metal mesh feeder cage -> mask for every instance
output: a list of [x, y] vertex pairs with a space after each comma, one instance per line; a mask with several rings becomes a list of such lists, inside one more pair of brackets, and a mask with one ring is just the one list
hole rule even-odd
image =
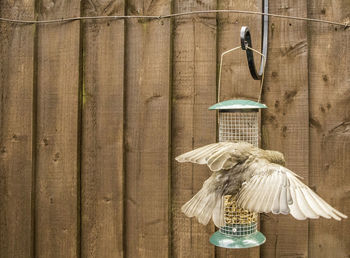
[[[238, 100], [229, 100], [218, 103], [208, 108], [211, 110], [218, 110], [219, 116], [218, 120], [219, 126], [219, 142], [230, 141], [243, 141], [248, 142], [258, 147], [259, 130], [258, 123], [258, 109], [267, 108], [266, 105], [256, 102], [248, 100]], [[264, 243], [266, 239], [264, 235], [257, 230], [258, 218], [258, 214], [241, 208], [237, 206], [235, 196], [228, 195], [224, 197], [224, 207], [225, 225], [212, 235], [210, 242], [217, 246], [227, 248], [248, 248], [258, 246]]]

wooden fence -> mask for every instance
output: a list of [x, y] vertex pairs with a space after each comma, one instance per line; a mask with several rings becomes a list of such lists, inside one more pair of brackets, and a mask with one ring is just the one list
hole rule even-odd
[[[173, 19], [149, 20], [145, 19], [78, 21], [44, 25], [0, 23], [0, 253], [0, 258], [69, 257], [218, 257], [315, 257], [350, 257], [350, 219], [339, 222], [325, 219], [297, 221], [288, 216], [261, 215], [261, 229], [268, 241], [259, 248], [233, 251], [216, 248], [207, 241], [215, 229], [213, 225], [203, 226], [183, 215], [179, 209], [201, 186], [210, 173], [206, 167], [177, 164], [174, 159], [179, 153], [216, 141], [216, 114], [206, 109], [216, 101], [217, 64], [220, 53], [239, 44], [239, 30], [242, 25], [249, 25], [255, 45], [261, 39], [261, 16], [233, 14], [204, 14]], [[313, 189], [339, 210], [350, 216], [350, 30], [325, 24], [274, 18], [269, 19], [269, 49], [263, 99], [270, 108], [262, 113], [262, 147], [282, 151], [286, 157], [288, 167], [302, 176]], [[171, 1], [161, 0], [59, 0], [53, 1], [1, 0], [0, 17], [30, 20], [44, 20], [80, 16], [115, 15], [158, 15], [195, 10], [224, 9], [261, 10], [261, 0], [175, 0]], [[350, 4], [349, 0], [270, 0], [270, 13], [342, 21], [349, 18]], [[238, 51], [227, 58], [223, 67], [223, 83], [221, 99], [242, 97], [256, 99], [260, 83], [250, 77], [243, 51]]]

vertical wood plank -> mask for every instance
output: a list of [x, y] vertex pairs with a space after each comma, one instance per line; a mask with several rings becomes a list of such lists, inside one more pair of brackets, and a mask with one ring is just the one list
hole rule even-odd
[[[82, 172], [81, 176], [82, 184], [82, 237], [81, 241], [82, 249], [82, 257], [123, 257], [123, 139], [124, 53], [124, 20], [85, 21], [83, 28], [83, 51], [84, 55], [83, 66], [83, 87], [82, 138]], [[114, 15], [124, 15], [124, 0], [99, 1], [94, 0], [83, 2], [83, 12], [85, 16]]]
[[[216, 113], [207, 109], [216, 102], [216, 15], [205, 15], [201, 16], [177, 18], [174, 22], [173, 80], [172, 133], [172, 240], [172, 257], [215, 257], [215, 247], [209, 243], [209, 239], [215, 228], [211, 222], [206, 228], [195, 219], [186, 217], [181, 211], [181, 206], [189, 200], [201, 188], [203, 183], [211, 174], [207, 167], [195, 165], [177, 163], [173, 158], [187, 151], [216, 141]], [[216, 9], [216, 1], [208, 0], [199, 2], [178, 0], [174, 2], [174, 13], [202, 10]]]
[[[135, 19], [127, 21], [126, 48], [126, 112], [125, 142], [126, 148], [125, 152], [126, 162], [126, 239], [125, 244], [126, 257], [167, 257], [169, 252], [168, 222], [169, 212], [169, 166], [170, 112], [169, 108], [170, 82], [170, 20], [160, 20]], [[128, 0], [127, 15], [156, 15], [167, 14], [171, 12], [171, 2], [166, 0], [144, 1]]]
[[[309, 144], [308, 115], [308, 73], [307, 24], [305, 22], [271, 18], [269, 32], [269, 50], [263, 99], [269, 108], [262, 113], [262, 139], [264, 148], [281, 151], [285, 155], [287, 167], [304, 178], [304, 182], [308, 184], [308, 154]], [[261, 229], [267, 239], [266, 243], [261, 247], [261, 257], [308, 257], [308, 221], [298, 221], [290, 216], [261, 214]], [[296, 1], [270, 1], [270, 12], [285, 15], [305, 17], [307, 13], [306, 1], [300, 0]]]
[[[239, 49], [225, 56], [222, 69], [221, 88], [221, 92], [220, 101], [239, 98], [257, 100], [260, 92], [260, 85], [259, 81], [255, 81], [251, 76], [249, 70], [246, 57], [246, 53]], [[261, 16], [252, 16], [236, 14], [218, 14], [218, 58], [220, 58], [222, 52], [240, 45], [240, 30], [242, 26], [248, 26], [251, 32], [253, 47], [260, 51], [261, 33]], [[244, 1], [228, 0], [218, 0], [218, 9], [234, 9], [256, 11], [262, 11], [262, 1], [258, 0], [248, 0]], [[255, 258], [259, 257], [259, 247], [238, 250], [219, 248], [216, 248], [216, 255], [218, 258], [231, 257], [248, 257]], [[255, 55], [257, 67], [259, 67], [260, 56]]]
[[[239, 49], [229, 54], [225, 55], [222, 68], [221, 89], [220, 100], [235, 99], [239, 98], [257, 100], [260, 92], [260, 82], [253, 79], [250, 74], [245, 51]], [[252, 16], [244, 14], [218, 14], [218, 58], [221, 58], [221, 53], [234, 47], [240, 46], [240, 31], [242, 26], [248, 26], [251, 32], [253, 48], [260, 50], [261, 48], [261, 16]], [[218, 0], [218, 9], [233, 9], [255, 11], [262, 11], [262, 0], [248, 0], [244, 1], [228, 0]], [[254, 55], [256, 62], [256, 67], [258, 68], [260, 64], [260, 55]]]
[[[43, 25], [38, 26], [38, 33], [37, 96], [38, 100], [37, 109], [37, 165], [36, 192], [36, 257], [76, 257], [80, 251], [77, 242], [79, 221], [78, 214], [78, 191], [77, 187], [78, 173], [78, 116], [79, 68], [79, 49], [80, 21], [66, 23]], [[55, 19], [66, 17], [80, 16], [80, 1], [39, 1], [38, 20]]]
[[[349, 171], [350, 167], [349, 155], [350, 151], [350, 136], [349, 132], [350, 126], [350, 51], [350, 36], [349, 29], [345, 29], [339, 27], [309, 23], [309, 37], [310, 55], [309, 59], [310, 105], [310, 186], [327, 201], [333, 206], [344, 213], [350, 216], [350, 197], [349, 193], [350, 177]], [[350, 223], [349, 218], [340, 222], [333, 220], [321, 219], [317, 220], [310, 220], [309, 237], [309, 257], [350, 257]], [[344, 21], [349, 18], [350, 8], [350, 2], [345, 0], [328, 1], [322, 0], [313, 0], [309, 2], [308, 17], [313, 18]]]
[[[33, 162], [32, 158], [33, 124], [33, 78], [34, 56], [34, 37], [35, 25], [24, 25], [7, 23], [0, 23], [0, 95], [0, 210], [0, 258], [23, 257], [33, 257], [33, 248], [32, 236], [33, 228], [32, 203], [33, 197], [32, 193], [33, 175], [32, 170]], [[15, 19], [34, 19], [34, 1], [0, 1], [0, 16]]]

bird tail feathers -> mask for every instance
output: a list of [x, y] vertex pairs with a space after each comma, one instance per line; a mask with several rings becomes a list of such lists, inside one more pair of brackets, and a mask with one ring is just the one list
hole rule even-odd
[[186, 216], [191, 217], [196, 217], [201, 224], [206, 225], [212, 217], [214, 224], [218, 227], [224, 226], [224, 218], [223, 199], [220, 194], [219, 194], [214, 191], [211, 192], [204, 186], [197, 194], [193, 196], [194, 197], [182, 206], [181, 210]]

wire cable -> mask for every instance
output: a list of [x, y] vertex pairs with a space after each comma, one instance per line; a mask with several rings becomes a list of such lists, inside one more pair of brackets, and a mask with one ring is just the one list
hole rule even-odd
[[183, 16], [198, 15], [202, 14], [223, 13], [235, 13], [253, 15], [267, 16], [281, 18], [297, 20], [315, 22], [328, 24], [341, 26], [345, 29], [350, 26], [350, 21], [343, 22], [338, 22], [311, 18], [292, 16], [276, 14], [253, 11], [237, 10], [231, 9], [233, 10], [212, 10], [194, 11], [178, 13], [174, 14], [162, 15], [132, 15], [110, 16], [96, 16], [74, 17], [57, 19], [47, 20], [22, 20], [6, 18], [0, 17], [0, 22], [6, 22], [24, 24], [45, 24], [60, 23], [76, 21], [81, 20], [99, 20], [106, 19], [110, 20], [127, 19], [148, 19], [152, 20], [174, 18]]

